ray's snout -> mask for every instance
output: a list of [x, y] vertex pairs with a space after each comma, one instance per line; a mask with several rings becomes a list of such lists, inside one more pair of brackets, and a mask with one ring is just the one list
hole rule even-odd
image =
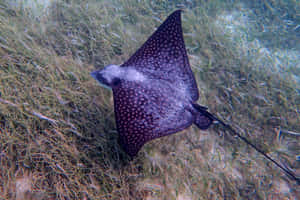
[[108, 81], [104, 78], [101, 72], [101, 70], [97, 70], [90, 73], [90, 75], [102, 85], [107, 86], [105, 87], [110, 87], [110, 85]]

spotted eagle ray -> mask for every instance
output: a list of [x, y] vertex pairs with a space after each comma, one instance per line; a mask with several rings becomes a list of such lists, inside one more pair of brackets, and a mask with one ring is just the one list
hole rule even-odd
[[284, 167], [258, 148], [230, 126], [212, 114], [207, 111], [207, 108], [196, 103], [199, 97], [197, 85], [192, 71], [190, 67], [188, 58], [184, 42], [181, 24], [181, 10], [177, 10], [168, 17], [149, 38], [126, 62], [119, 66], [115, 65], [108, 65], [103, 69], [92, 72], [91, 76], [97, 80], [101, 85], [112, 89], [114, 100], [114, 106], [117, 129], [119, 134], [119, 143], [127, 154], [132, 157], [136, 156], [143, 145], [147, 142], [156, 138], [169, 135], [181, 131], [194, 124], [200, 129], [205, 130], [214, 122], [220, 123], [232, 134], [237, 136], [280, 168], [290, 177], [299, 182], [299, 178], [296, 177], [292, 171]]

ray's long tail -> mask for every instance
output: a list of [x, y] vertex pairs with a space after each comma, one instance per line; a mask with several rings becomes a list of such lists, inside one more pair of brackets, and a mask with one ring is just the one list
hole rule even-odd
[[260, 149], [243, 136], [238, 132], [234, 130], [231, 126], [227, 124], [217, 117], [207, 111], [207, 108], [199, 105], [197, 104], [193, 104], [194, 108], [200, 112], [196, 114], [194, 123], [201, 129], [206, 129], [214, 122], [212, 121], [216, 121], [218, 122], [226, 128], [232, 135], [237, 136], [247, 144], [251, 146], [253, 148], [258, 152], [260, 153], [270, 161], [285, 172], [290, 178], [296, 181], [299, 186], [300, 184], [300, 178], [298, 177], [291, 171], [280, 164], [268, 155], [262, 150]]

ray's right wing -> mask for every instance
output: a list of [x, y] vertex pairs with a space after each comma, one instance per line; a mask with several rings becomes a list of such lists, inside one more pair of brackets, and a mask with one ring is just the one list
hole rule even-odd
[[161, 90], [161, 92], [150, 87], [145, 86], [144, 84], [140, 84], [128, 81], [124, 81], [119, 85], [121, 86], [113, 89], [116, 122], [119, 135], [119, 140], [120, 144], [126, 152], [126, 153], [132, 157], [136, 155], [142, 146], [147, 142], [156, 138], [175, 133], [184, 129], [191, 125], [194, 121], [192, 114], [183, 107], [178, 106], [174, 100], [168, 94], [168, 92]]

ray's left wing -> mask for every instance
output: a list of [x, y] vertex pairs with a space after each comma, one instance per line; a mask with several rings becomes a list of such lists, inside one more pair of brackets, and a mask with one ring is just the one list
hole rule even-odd
[[199, 96], [196, 82], [192, 70], [191, 70], [185, 47], [182, 30], [181, 21], [181, 10], [177, 10], [170, 15], [149, 38], [125, 63], [120, 66], [123, 67], [134, 67], [135, 69], [144, 73], [150, 78], [154, 80], [157, 79], [166, 81], [171, 84], [186, 88], [187, 90], [186, 96], [193, 101], [197, 100]]

